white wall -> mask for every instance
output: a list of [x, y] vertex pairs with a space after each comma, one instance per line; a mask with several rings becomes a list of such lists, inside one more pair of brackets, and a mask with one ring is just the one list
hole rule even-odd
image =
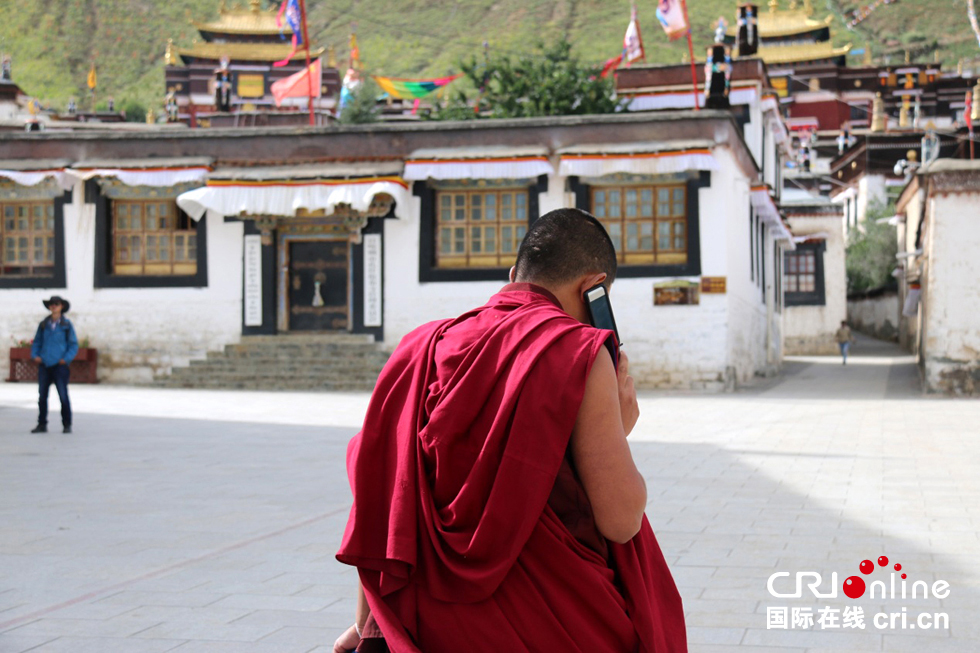
[[[728, 278], [728, 295], [702, 295], [698, 306], [653, 306], [653, 284], [673, 280], [669, 278], [617, 279], [611, 294], [621, 335], [638, 386], [721, 390], [736, 376], [741, 382], [750, 378], [765, 361], [765, 314], [759, 289], [745, 289], [749, 273], [748, 250], [748, 182], [725, 147], [714, 150], [722, 170], [711, 172], [711, 186], [699, 190], [702, 275]], [[503, 284], [495, 282], [418, 282], [419, 215], [420, 200], [416, 197], [400, 219], [385, 221], [385, 345], [393, 348], [406, 333], [427, 321], [454, 316], [485, 303]], [[556, 208], [575, 205], [573, 196], [565, 191], [565, 178], [552, 176], [547, 193], [539, 196], [541, 214]], [[733, 305], [738, 307], [739, 320], [731, 321]], [[772, 270], [767, 271], [767, 281], [772, 282]], [[771, 250], [766, 260], [771, 264]]]
[[783, 322], [785, 350], [786, 354], [834, 354], [837, 350], [833, 335], [847, 316], [847, 293], [845, 259], [845, 242], [840, 225], [842, 218], [838, 216], [822, 217], [796, 217], [788, 220], [795, 236], [821, 233], [826, 235], [826, 248], [823, 254], [825, 301], [824, 306], [785, 306]]
[[899, 298], [897, 291], [889, 291], [873, 297], [863, 297], [847, 300], [847, 316], [848, 322], [854, 329], [882, 340], [897, 341], [900, 310]]
[[867, 210], [869, 206], [877, 202], [882, 204], [886, 204], [888, 200], [885, 179], [884, 175], [874, 175], [866, 174], [860, 178], [858, 185], [857, 206], [857, 221], [859, 225], [863, 225], [867, 215]]
[[[81, 182], [74, 187], [73, 202], [64, 209], [66, 273], [67, 289], [0, 289], [0, 339], [9, 344], [11, 339], [32, 339], [38, 324], [47, 313], [40, 302], [54, 294], [62, 295], [72, 304], [69, 315], [79, 339], [88, 338], [91, 346], [99, 349], [99, 379], [105, 381], [134, 383], [149, 382], [156, 375], [168, 373], [173, 365], [186, 365], [191, 358], [204, 356], [207, 350], [219, 349], [225, 344], [239, 341], [241, 331], [242, 267], [242, 222], [225, 223], [222, 216], [207, 216], [208, 288], [162, 288], [94, 289], [95, 206], [83, 203], [84, 187]], [[6, 378], [10, 361], [3, 356], [0, 370]]]
[[921, 354], [924, 364], [926, 384], [929, 390], [957, 393], [980, 394], [980, 287], [976, 282], [980, 269], [977, 253], [980, 249], [980, 222], [976, 221], [980, 192], [937, 195], [929, 198], [927, 209], [928, 216], [926, 249], [928, 277], [923, 289]]

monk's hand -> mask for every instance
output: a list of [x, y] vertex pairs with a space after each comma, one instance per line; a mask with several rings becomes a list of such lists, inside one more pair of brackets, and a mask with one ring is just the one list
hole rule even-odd
[[41, 364], [42, 362], [42, 358], [40, 357], [36, 357], [33, 359], [35, 363]]
[[620, 351], [617, 374], [620, 408], [624, 430], [627, 436], [631, 433], [639, 417], [639, 410], [633, 377], [629, 375], [629, 362], [626, 354]]
[[349, 653], [350, 651], [354, 651], [360, 642], [360, 638], [354, 625], [351, 625], [335, 642], [333, 648], [334, 653]]

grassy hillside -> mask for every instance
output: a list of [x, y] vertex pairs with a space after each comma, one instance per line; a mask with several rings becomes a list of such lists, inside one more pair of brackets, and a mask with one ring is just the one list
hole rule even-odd
[[[618, 53], [629, 15], [629, 0], [307, 0], [313, 43], [335, 46], [343, 66], [351, 23], [356, 23], [363, 62], [372, 72], [395, 76], [435, 76], [457, 69], [459, 58], [482, 55], [484, 41], [496, 52], [518, 53], [529, 50], [540, 40], [569, 39], [582, 60], [598, 63]], [[98, 98], [113, 96], [119, 106], [132, 99], [148, 106], [160, 106], [163, 94], [162, 60], [167, 37], [188, 45], [197, 35], [189, 19], [204, 20], [217, 16], [218, 0], [33, 0], [29, 2], [0, 1], [5, 20], [0, 25], [3, 50], [12, 54], [14, 79], [26, 92], [57, 106], [64, 106], [70, 96], [87, 97], [86, 75], [93, 59], [98, 63]], [[842, 20], [835, 21], [835, 43], [873, 44], [875, 55], [894, 50], [896, 58], [904, 47], [940, 44], [940, 57], [952, 66], [959, 57], [980, 55], [966, 17], [966, 0], [901, 0], [881, 7], [854, 31], [846, 30]], [[655, 0], [641, 0], [637, 6], [649, 62], [679, 62], [686, 53], [685, 41], [668, 42], [655, 18]], [[712, 40], [712, 25], [720, 15], [732, 20], [735, 0], [689, 0], [698, 56]], [[839, 17], [860, 4], [852, 0], [814, 0], [818, 16], [833, 12]]]

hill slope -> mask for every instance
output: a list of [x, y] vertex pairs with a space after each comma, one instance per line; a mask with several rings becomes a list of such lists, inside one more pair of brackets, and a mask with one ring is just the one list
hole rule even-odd
[[[395, 76], [437, 76], [457, 68], [460, 57], [482, 56], [484, 40], [494, 52], [518, 53], [530, 50], [540, 39], [569, 39], [583, 61], [599, 63], [618, 53], [630, 12], [628, 0], [307, 0], [313, 43], [335, 46], [343, 68], [351, 23], [356, 23], [362, 59], [371, 72]], [[129, 100], [159, 108], [163, 94], [163, 56], [167, 38], [186, 45], [198, 36], [189, 21], [216, 18], [219, 0], [34, 0], [29, 3], [0, 0], [5, 19], [0, 26], [1, 47], [13, 56], [13, 79], [28, 93], [62, 108], [70, 97], [87, 98], [85, 78], [93, 60], [98, 64], [98, 100], [113, 96], [119, 105]], [[836, 14], [834, 42], [861, 46], [872, 41], [876, 55], [889, 48], [898, 53], [905, 47], [941, 42], [941, 58], [950, 66], [960, 57], [980, 54], [967, 21], [965, 0], [902, 0], [880, 7], [854, 31], [845, 30], [841, 15], [870, 0], [814, 0], [818, 15]], [[640, 0], [638, 11], [648, 59], [652, 62], [679, 62], [687, 54], [685, 41], [668, 42], [655, 18], [655, 0]], [[712, 40], [712, 25], [720, 15], [733, 20], [735, 0], [688, 0], [698, 56]]]

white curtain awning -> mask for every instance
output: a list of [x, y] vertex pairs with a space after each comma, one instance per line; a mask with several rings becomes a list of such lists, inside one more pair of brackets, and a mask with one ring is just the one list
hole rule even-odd
[[[633, 95], [628, 105], [628, 111], [641, 111], [675, 109], [693, 109], [695, 94], [690, 90], [685, 91], [675, 91]], [[752, 104], [758, 96], [756, 89], [751, 88], [731, 88], [729, 95], [729, 102], [733, 105], [745, 105]], [[702, 88], [697, 94], [698, 106], [703, 108], [705, 104], [705, 96]]]
[[165, 187], [186, 183], [203, 182], [211, 169], [212, 159], [205, 157], [188, 157], [184, 158], [164, 158], [101, 160], [82, 161], [67, 169], [66, 173], [75, 179], [86, 180], [99, 177], [112, 177], [129, 186], [142, 186]]
[[553, 174], [554, 170], [548, 159], [548, 150], [540, 147], [512, 148], [501, 147], [489, 147], [485, 148], [466, 148], [424, 149], [413, 152], [405, 163], [404, 180], [448, 179], [524, 179]]
[[65, 176], [65, 168], [70, 165], [70, 161], [64, 160], [0, 160], [0, 176], [23, 186], [35, 186], [50, 178], [55, 179], [59, 186], [66, 190], [71, 188], [73, 181]]
[[324, 210], [329, 216], [339, 204], [346, 204], [358, 211], [365, 212], [369, 208], [375, 195], [385, 193], [393, 197], [398, 211], [403, 211], [409, 200], [408, 184], [400, 177], [370, 177], [372, 178], [349, 179], [270, 180], [264, 181], [236, 179], [210, 179], [207, 186], [182, 193], [177, 199], [177, 205], [192, 218], [198, 220], [209, 210], [223, 216], [254, 215], [271, 215], [293, 217], [300, 208], [310, 211]]
[[618, 144], [580, 146], [572, 147], [559, 151], [560, 157], [559, 173], [564, 176], [597, 177], [618, 173], [662, 175], [697, 170], [716, 170], [720, 168], [712, 152], [713, 143], [709, 141], [697, 141], [686, 143], [662, 143], [622, 145]]
[[770, 194], [767, 186], [753, 186], [750, 192], [750, 202], [760, 219], [774, 231], [776, 239], [785, 241], [790, 249], [795, 249], [793, 234], [783, 220], [775, 203]]

